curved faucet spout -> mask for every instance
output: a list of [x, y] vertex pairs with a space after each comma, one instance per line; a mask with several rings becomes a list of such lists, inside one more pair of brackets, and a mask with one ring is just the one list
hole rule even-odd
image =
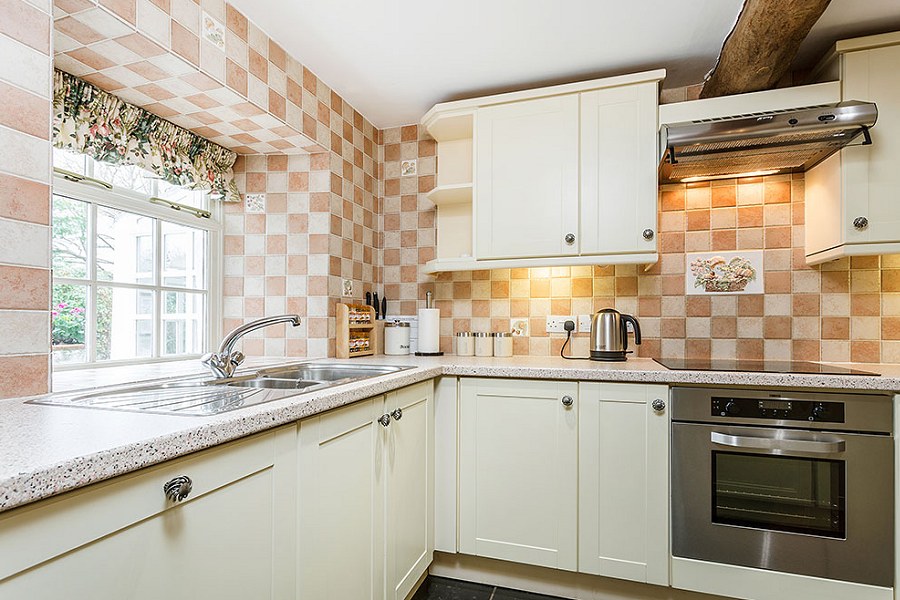
[[202, 363], [210, 369], [217, 378], [224, 378], [231, 377], [236, 369], [243, 361], [245, 357], [241, 352], [232, 350], [234, 346], [239, 339], [248, 333], [261, 328], [281, 323], [289, 323], [296, 327], [302, 323], [298, 314], [287, 314], [263, 318], [243, 324], [227, 334], [219, 347], [218, 352], [205, 354], [201, 359]]

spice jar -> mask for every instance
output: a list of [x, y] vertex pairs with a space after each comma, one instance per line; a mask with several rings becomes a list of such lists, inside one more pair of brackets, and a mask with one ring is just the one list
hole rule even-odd
[[461, 356], [474, 356], [475, 352], [475, 343], [474, 338], [470, 332], [459, 332], [455, 334], [456, 340], [456, 355]]
[[473, 334], [474, 340], [474, 355], [480, 357], [489, 357], [493, 356], [493, 338], [492, 334], [485, 332], [476, 332]]
[[511, 357], [513, 354], [513, 346], [512, 333], [508, 332], [497, 332], [493, 334], [493, 354], [497, 357]]

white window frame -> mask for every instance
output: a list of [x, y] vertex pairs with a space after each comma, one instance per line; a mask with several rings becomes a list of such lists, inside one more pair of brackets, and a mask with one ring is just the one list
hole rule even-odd
[[[157, 219], [155, 223], [156, 230], [155, 267], [160, 272], [159, 285], [129, 284], [96, 279], [96, 256], [90, 255], [88, 262], [88, 275], [86, 279], [52, 277], [51, 286], [57, 284], [86, 285], [90, 287], [115, 285], [122, 288], [158, 290], [153, 327], [157, 346], [154, 350], [161, 348], [163, 332], [161, 332], [163, 293], [167, 291], [182, 292], [194, 292], [193, 288], [162, 285], [162, 251], [161, 220], [205, 230], [207, 234], [207, 267], [206, 271], [207, 319], [202, 351], [207, 351], [222, 334], [223, 232], [223, 209], [221, 201], [210, 201], [207, 209], [211, 214], [211, 218], [199, 218], [188, 212], [175, 210], [167, 206], [151, 203], [148, 196], [122, 188], [107, 189], [86, 181], [74, 182], [56, 174], [53, 180], [52, 194], [97, 205], [125, 211]], [[96, 361], [96, 344], [92, 344], [88, 362], [52, 364], [53, 371], [96, 369], [120, 366], [196, 360], [201, 354]], [[89, 210], [90, 236], [96, 236], [96, 210]], [[95, 302], [89, 302], [86, 327], [92, 327]], [[85, 331], [94, 340], [93, 332]], [[95, 244], [92, 238], [91, 247]]]

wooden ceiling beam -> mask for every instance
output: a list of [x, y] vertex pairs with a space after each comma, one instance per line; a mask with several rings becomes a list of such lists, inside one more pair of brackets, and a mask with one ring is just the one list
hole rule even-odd
[[702, 89], [700, 98], [708, 98], [771, 89], [788, 71], [801, 43], [829, 4], [831, 0], [746, 0], [737, 22], [723, 45], [716, 67]]

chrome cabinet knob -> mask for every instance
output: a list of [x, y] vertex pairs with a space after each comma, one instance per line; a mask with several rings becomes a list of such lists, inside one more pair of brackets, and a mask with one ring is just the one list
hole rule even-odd
[[867, 217], [863, 216], [859, 216], [861, 217], [856, 217], [853, 221], [853, 225], [855, 229], [860, 230], [867, 228], [869, 223]]
[[384, 427], [388, 427], [390, 424], [391, 416], [388, 414], [383, 414], [378, 420], [379, 423]]
[[182, 475], [174, 478], [164, 484], [163, 489], [166, 497], [173, 502], [181, 502], [189, 495], [192, 490], [192, 481], [187, 475]]
[[574, 400], [571, 396], [567, 395], [563, 396], [561, 401], [564, 406], [566, 407], [570, 407], [574, 404]]
[[567, 233], [564, 238], [566, 244], [571, 245], [575, 243], [576, 237], [574, 233]]
[[657, 413], [661, 413], [665, 410], [666, 406], [666, 402], [660, 398], [653, 400], [651, 404], [651, 408]]
[[653, 239], [655, 234], [653, 229], [648, 228], [644, 230], [643, 229], [642, 236], [645, 240], [649, 241]]
[[391, 417], [395, 420], [399, 421], [402, 417], [403, 413], [401, 408], [398, 408], [391, 412]]

